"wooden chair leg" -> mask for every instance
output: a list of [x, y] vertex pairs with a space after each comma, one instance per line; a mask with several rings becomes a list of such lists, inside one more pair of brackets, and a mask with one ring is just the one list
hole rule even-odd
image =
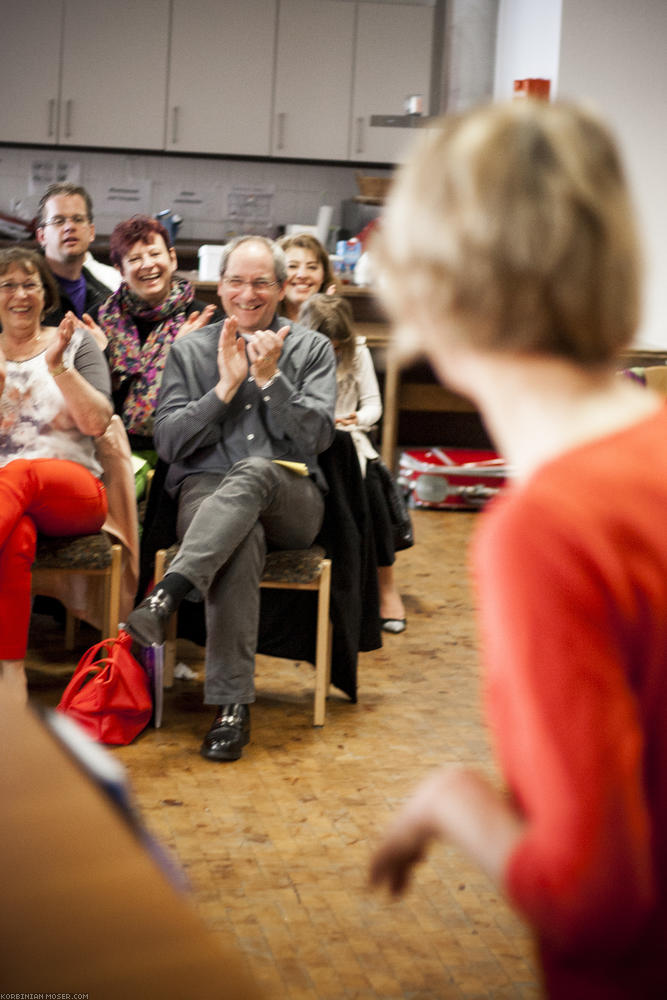
[[108, 601], [106, 605], [108, 620], [106, 624], [106, 630], [103, 634], [103, 638], [113, 637], [117, 635], [119, 627], [122, 559], [122, 545], [114, 544], [112, 548], [112, 557], [111, 570], [108, 585]]
[[316, 655], [315, 659], [316, 675], [314, 710], [314, 726], [323, 726], [325, 722], [326, 706], [326, 698], [330, 687], [331, 651], [331, 626], [329, 610], [330, 605], [331, 559], [323, 559], [318, 593], [317, 636], [316, 641]]
[[[163, 686], [169, 688], [173, 687], [176, 655], [177, 633], [177, 615], [172, 615], [167, 626], [164, 648], [164, 661]], [[165, 566], [166, 550], [161, 549], [156, 552], [155, 559], [154, 582], [155, 587], [161, 581], [165, 574]]]

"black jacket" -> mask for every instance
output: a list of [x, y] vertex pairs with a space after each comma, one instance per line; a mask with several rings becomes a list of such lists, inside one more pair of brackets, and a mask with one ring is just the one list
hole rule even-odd
[[[112, 289], [105, 285], [84, 267], [81, 272], [86, 282], [86, 294], [84, 311], [90, 314], [94, 321], [97, 321], [97, 315], [100, 307], [112, 293]], [[63, 290], [59, 282], [57, 282], [60, 298], [60, 306], [49, 311], [44, 320], [46, 326], [58, 326], [65, 315], [68, 311], [75, 311], [72, 303]]]

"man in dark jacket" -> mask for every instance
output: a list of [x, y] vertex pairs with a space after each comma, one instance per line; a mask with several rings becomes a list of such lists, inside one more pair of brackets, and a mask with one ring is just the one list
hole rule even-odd
[[[39, 206], [39, 221], [36, 234], [50, 269], [57, 281], [61, 300], [60, 307], [50, 311], [45, 318], [46, 325], [58, 325], [65, 314], [70, 310], [88, 326], [96, 324], [98, 309], [113, 291], [95, 277], [84, 265], [86, 255], [95, 235], [91, 197], [84, 188], [70, 183], [51, 184], [42, 197]], [[90, 316], [90, 323], [85, 319]]]

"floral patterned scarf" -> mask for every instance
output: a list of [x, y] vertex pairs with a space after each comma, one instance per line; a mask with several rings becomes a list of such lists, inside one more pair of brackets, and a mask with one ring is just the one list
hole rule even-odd
[[[128, 432], [139, 435], [152, 436], [156, 403], [165, 364], [170, 347], [186, 317], [188, 307], [195, 297], [191, 283], [174, 278], [169, 295], [158, 307], [150, 307], [123, 283], [99, 309], [98, 322], [108, 339], [107, 354], [114, 390], [118, 390], [127, 380], [131, 382], [123, 407], [122, 418]], [[157, 323], [142, 346], [138, 333], [136, 319]]]

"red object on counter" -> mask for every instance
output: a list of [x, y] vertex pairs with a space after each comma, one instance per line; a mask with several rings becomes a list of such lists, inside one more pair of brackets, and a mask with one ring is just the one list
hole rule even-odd
[[524, 79], [514, 80], [514, 98], [533, 97], [549, 100], [550, 94], [550, 79], [542, 78], [526, 78]]

